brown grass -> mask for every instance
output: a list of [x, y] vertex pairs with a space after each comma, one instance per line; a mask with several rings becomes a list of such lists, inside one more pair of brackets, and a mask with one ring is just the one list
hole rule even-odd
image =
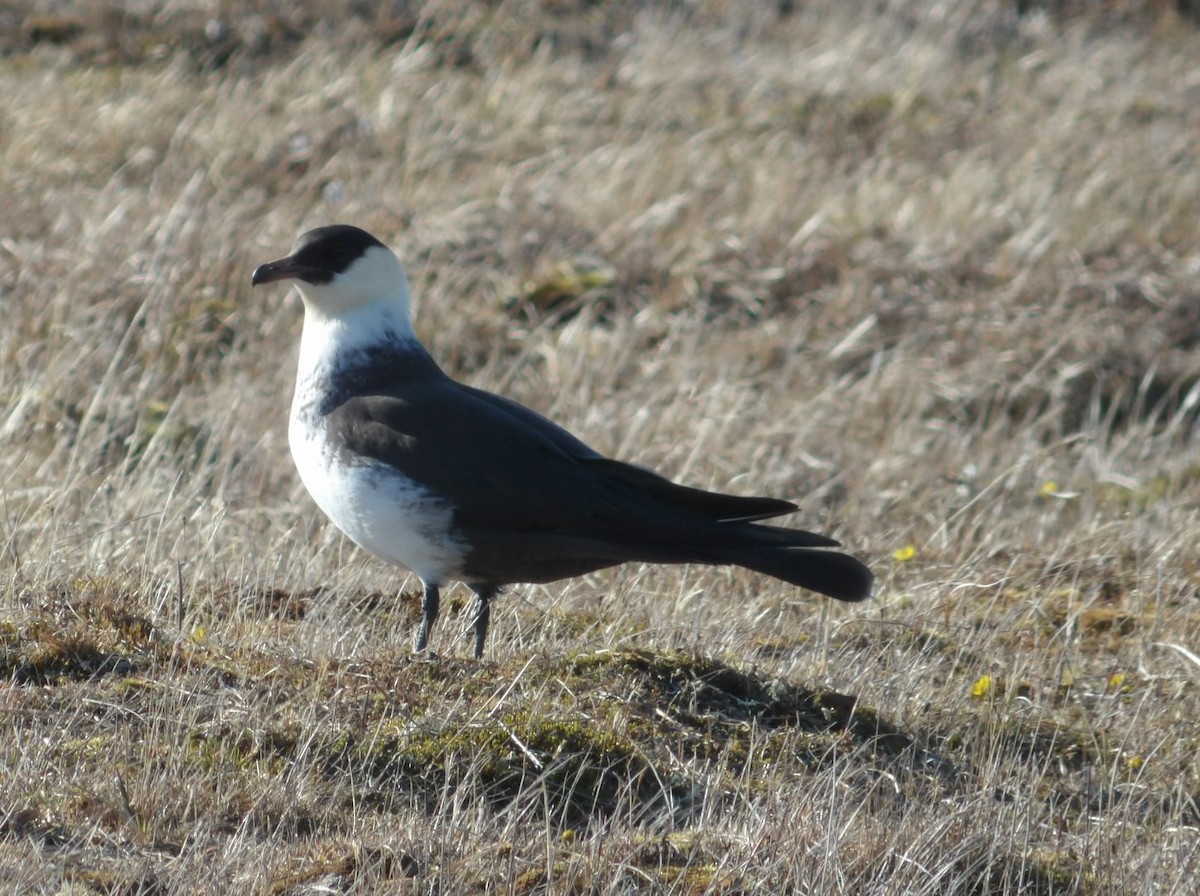
[[[85, 1], [6, 8], [0, 67], [0, 511], [0, 714], [0, 890], [27, 893], [1189, 893], [1200, 870], [1200, 616], [1198, 403], [1200, 399], [1199, 34], [1166, 3], [1058, 4], [1019, 17], [1011, 5], [894, 3], [877, 15], [837, 1], [771, 5], [547, 2], [364, 4], [329, 18], [314, 4], [142, 4], [127, 12]], [[797, 498], [805, 526], [834, 532], [878, 571], [878, 597], [867, 606], [841, 608], [740, 571], [633, 567], [513, 593], [497, 606], [488, 662], [467, 662], [466, 619], [452, 612], [438, 632], [439, 661], [413, 660], [414, 584], [361, 554], [327, 526], [300, 487], [287, 455], [285, 421], [301, 314], [295, 299], [249, 291], [249, 271], [307, 227], [335, 220], [365, 225], [403, 254], [417, 295], [417, 330], [452, 374], [538, 407], [601, 449], [701, 486]]]

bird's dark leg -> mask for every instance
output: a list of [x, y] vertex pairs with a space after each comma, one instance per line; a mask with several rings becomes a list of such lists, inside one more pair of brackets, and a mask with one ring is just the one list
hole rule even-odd
[[474, 621], [475, 642], [474, 647], [474, 657], [482, 660], [488, 630], [490, 622], [490, 601], [497, 591], [494, 587], [481, 587], [476, 591], [477, 599]]
[[415, 652], [423, 652], [427, 646], [430, 633], [439, 612], [440, 599], [438, 585], [431, 583], [423, 583], [424, 589], [423, 593], [422, 606], [423, 617], [416, 637]]

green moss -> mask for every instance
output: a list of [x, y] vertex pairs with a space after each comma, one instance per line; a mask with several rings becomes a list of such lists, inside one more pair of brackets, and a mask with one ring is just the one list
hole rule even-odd
[[55, 683], [63, 679], [78, 680], [89, 680], [110, 674], [128, 674], [136, 670], [135, 662], [128, 656], [103, 649], [91, 638], [72, 633], [60, 637], [51, 633], [43, 633], [43, 637], [12, 647], [6, 646], [0, 661], [0, 674], [21, 685], [43, 685]]
[[85, 24], [77, 19], [64, 16], [41, 15], [28, 18], [23, 24], [21, 29], [25, 37], [32, 43], [69, 44], [86, 32]]
[[877, 93], [864, 98], [854, 106], [849, 117], [848, 126], [852, 131], [861, 135], [873, 134], [880, 129], [896, 107], [896, 96], [891, 93]]
[[126, 447], [126, 462], [132, 467], [138, 464], [152, 444], [157, 442], [174, 451], [187, 451], [194, 457], [200, 456], [205, 450], [208, 440], [207, 432], [201, 425], [180, 419], [180, 414], [165, 401], [149, 401], [142, 408]]
[[131, 872], [89, 868], [71, 868], [65, 874], [67, 880], [84, 888], [81, 892], [92, 894], [150, 894], [168, 892], [168, 885], [148, 870]]
[[1122, 510], [1143, 511], [1174, 495], [1192, 490], [1200, 480], [1200, 465], [1192, 465], [1180, 471], [1174, 472], [1160, 471], [1133, 484], [1126, 484], [1106, 481], [1096, 483], [1091, 491], [1101, 503]]
[[565, 263], [559, 265], [550, 273], [526, 284], [522, 295], [509, 301], [509, 310], [525, 315], [532, 311], [541, 316], [552, 315], [560, 322], [574, 317], [586, 305], [592, 305], [610, 312], [614, 299], [613, 289], [614, 277], [611, 272], [597, 269], [586, 269]]
[[1002, 722], [1000, 736], [1005, 753], [1010, 751], [1023, 759], [1041, 761], [1048, 758], [1056, 760], [1068, 768], [1078, 769], [1096, 761], [1102, 755], [1108, 752], [1102, 734], [1093, 731], [1074, 728], [1054, 720], [1044, 720], [1032, 721], [1009, 718]]
[[781, 728], [825, 734], [835, 731], [847, 731], [893, 752], [912, 746], [912, 740], [853, 697], [830, 691], [817, 691], [733, 668], [715, 659], [681, 651], [626, 650], [597, 652], [574, 657], [573, 668], [577, 673], [596, 676], [616, 670], [642, 678], [658, 701], [668, 704], [676, 715], [697, 725], [711, 727], [714, 720], [744, 724], [751, 723], [770, 729]]
[[592, 611], [564, 611], [552, 608], [550, 615], [556, 625], [561, 631], [563, 635], [575, 639], [580, 639], [599, 628], [602, 628], [605, 623], [604, 617], [600, 614]]
[[517, 876], [513, 884], [513, 889], [517, 894], [544, 893], [582, 894], [591, 892], [593, 888], [584, 886], [584, 881], [576, 881], [564, 888], [564, 884], [570, 873], [570, 868], [566, 863], [558, 862], [548, 868], [542, 865], [529, 869]]
[[737, 879], [728, 871], [715, 862], [695, 865], [669, 865], [658, 868], [656, 876], [661, 884], [686, 893], [707, 893], [712, 892], [725, 893], [738, 886]]
[[113, 674], [126, 675], [148, 666], [168, 650], [149, 619], [134, 609], [139, 604], [130, 594], [129, 580], [118, 577], [80, 577], [50, 586], [40, 597], [44, 609], [32, 620], [18, 627], [8, 620], [0, 624], [0, 674], [20, 684], [46, 685], [63, 680], [89, 680]]
[[[852, 696], [830, 691], [820, 691], [734, 668], [715, 659], [680, 651], [625, 650], [600, 652], [573, 657], [572, 667], [585, 681], [579, 686], [586, 689], [588, 679], [627, 694], [625, 711], [633, 720], [626, 728], [648, 752], [659, 743], [670, 741], [672, 756], [708, 764], [745, 780], [747, 768], [757, 770], [748, 780], [763, 781], [760, 771], [797, 764], [813, 773], [849, 749], [862, 748], [881, 758], [910, 755], [926, 769], [953, 776], [954, 766]], [[625, 677], [618, 685], [613, 683], [614, 673]]]
[[939, 633], [929, 630], [910, 628], [900, 628], [888, 642], [893, 646], [913, 651], [922, 656], [937, 656], [953, 658], [962, 658], [962, 648], [959, 643]]
[[590, 720], [577, 717], [557, 717], [539, 710], [525, 709], [483, 718], [470, 724], [450, 722], [433, 730], [389, 720], [360, 736], [346, 731], [329, 741], [327, 770], [338, 775], [349, 768], [365, 774], [376, 783], [437, 793], [445, 786], [470, 789], [491, 802], [505, 803], [517, 797], [531, 781], [545, 788], [553, 812], [583, 820], [592, 812], [610, 810], [626, 799], [651, 800], [661, 790], [660, 777], [634, 741]]
[[1095, 874], [1086, 870], [1079, 857], [1063, 850], [1044, 849], [1022, 857], [1007, 856], [998, 862], [993, 862], [988, 881], [981, 881], [985, 892], [1018, 892], [1031, 894], [1035, 896], [1066, 896], [1072, 894], [1097, 892], [1098, 879]]

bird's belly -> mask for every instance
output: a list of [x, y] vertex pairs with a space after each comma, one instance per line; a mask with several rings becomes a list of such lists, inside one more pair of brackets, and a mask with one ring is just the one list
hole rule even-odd
[[294, 428], [288, 435], [294, 460], [302, 481], [318, 506], [341, 531], [362, 548], [384, 561], [411, 569], [425, 582], [438, 583], [459, 577], [467, 549], [452, 533], [452, 508], [444, 501], [385, 464], [371, 459], [342, 457], [319, 433], [297, 433]]

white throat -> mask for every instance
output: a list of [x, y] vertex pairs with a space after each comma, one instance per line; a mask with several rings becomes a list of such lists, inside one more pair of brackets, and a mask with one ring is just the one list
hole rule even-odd
[[386, 343], [401, 342], [418, 344], [408, 316], [395, 306], [382, 303], [365, 306], [333, 317], [306, 304], [299, 356], [299, 379], [303, 380], [330, 368], [339, 366], [357, 353]]
[[303, 381], [350, 358], [356, 352], [390, 342], [417, 342], [410, 318], [410, 294], [406, 275], [398, 259], [389, 249], [373, 247], [327, 284], [314, 284], [298, 281], [297, 286], [304, 303], [304, 321], [299, 360], [299, 380]]

